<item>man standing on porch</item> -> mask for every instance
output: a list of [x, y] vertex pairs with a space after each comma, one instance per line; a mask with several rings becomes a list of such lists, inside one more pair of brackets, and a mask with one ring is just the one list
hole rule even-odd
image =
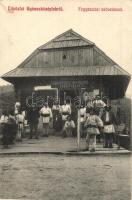
[[103, 129], [103, 121], [99, 118], [101, 117], [97, 116], [96, 111], [96, 109], [92, 107], [90, 108], [89, 109], [89, 116], [88, 116], [86, 121], [84, 125], [85, 126], [87, 130], [86, 143], [86, 149], [92, 151], [90, 152], [94, 152], [96, 147], [96, 136], [100, 134], [99, 128], [102, 129]]
[[52, 112], [48, 105], [48, 103], [45, 103], [43, 107], [42, 107], [40, 111], [40, 115], [42, 116], [43, 126], [43, 136], [47, 136], [48, 138], [49, 130], [49, 126], [52, 116]]

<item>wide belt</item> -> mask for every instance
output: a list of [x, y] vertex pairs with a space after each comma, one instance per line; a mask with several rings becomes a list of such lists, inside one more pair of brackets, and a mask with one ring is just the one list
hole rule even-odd
[[43, 117], [49, 117], [51, 115], [49, 114], [42, 114]]
[[90, 125], [92, 124], [88, 125], [87, 124], [87, 128], [99, 128], [95, 125]]
[[113, 124], [109, 121], [110, 122], [104, 122], [104, 125], [109, 125]]
[[67, 112], [62, 112], [62, 115], [69, 115], [69, 113]]

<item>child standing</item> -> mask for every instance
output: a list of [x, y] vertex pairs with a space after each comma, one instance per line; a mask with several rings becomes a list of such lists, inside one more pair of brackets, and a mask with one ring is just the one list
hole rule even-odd
[[71, 116], [68, 116], [64, 126], [63, 132], [64, 136], [63, 134], [64, 137], [68, 136], [71, 137], [72, 136], [72, 132], [75, 127], [75, 123], [74, 122], [71, 118]]

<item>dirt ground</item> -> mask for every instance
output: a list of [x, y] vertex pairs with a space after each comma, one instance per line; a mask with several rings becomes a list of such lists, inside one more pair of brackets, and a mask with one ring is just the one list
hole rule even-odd
[[130, 155], [116, 155], [102, 156], [104, 155], [96, 156], [67, 156], [45, 155], [27, 155], [25, 156], [12, 156], [0, 157], [0, 198], [6, 199], [15, 199], [56, 200], [131, 200], [130, 190], [131, 192], [130, 183]]

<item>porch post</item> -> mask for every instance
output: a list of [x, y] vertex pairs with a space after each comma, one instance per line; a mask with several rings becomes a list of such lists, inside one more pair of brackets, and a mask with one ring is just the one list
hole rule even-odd
[[78, 107], [78, 112], [77, 125], [77, 151], [80, 151], [80, 109]]

